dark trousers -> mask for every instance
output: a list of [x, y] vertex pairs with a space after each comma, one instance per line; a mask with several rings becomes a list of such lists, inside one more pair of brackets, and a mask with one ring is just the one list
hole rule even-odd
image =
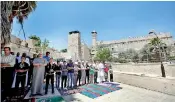
[[51, 80], [52, 92], [53, 94], [54, 92], [54, 75], [46, 75], [46, 83], [45, 94], [47, 94], [48, 90], [49, 81]]
[[77, 78], [77, 82], [79, 82], [79, 86], [80, 86], [81, 78], [81, 74], [78, 74]]
[[13, 81], [14, 75], [13, 76], [14, 72], [14, 68], [12, 67], [8, 67], [10, 68], [1, 68], [1, 97], [2, 95], [1, 100], [4, 100], [7, 96], [10, 97], [12, 92], [11, 93], [11, 89]]
[[110, 74], [110, 81], [113, 82], [113, 74]]
[[19, 84], [21, 83], [21, 87], [22, 91], [21, 89], [22, 93], [23, 94], [24, 94], [25, 88], [26, 75], [21, 76], [17, 75], [16, 74], [16, 79], [15, 88], [17, 92], [19, 88]]
[[94, 75], [94, 83], [97, 83], [97, 80], [98, 72], [95, 72]]
[[63, 82], [64, 84], [64, 89], [66, 86], [67, 80], [67, 76], [62, 76], [61, 88], [63, 88]]
[[86, 85], [86, 79], [88, 84], [89, 82], [89, 73], [86, 73], [85, 82]]
[[31, 82], [32, 78], [33, 70], [30, 69], [28, 72], [28, 78], [27, 85], [30, 85], [31, 87]]

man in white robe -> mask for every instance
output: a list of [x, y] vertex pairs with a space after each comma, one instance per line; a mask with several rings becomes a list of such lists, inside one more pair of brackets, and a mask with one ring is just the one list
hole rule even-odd
[[97, 82], [102, 83], [104, 80], [105, 82], [104, 72], [104, 68], [105, 68], [103, 63], [101, 62], [97, 65], [98, 71], [98, 75]]

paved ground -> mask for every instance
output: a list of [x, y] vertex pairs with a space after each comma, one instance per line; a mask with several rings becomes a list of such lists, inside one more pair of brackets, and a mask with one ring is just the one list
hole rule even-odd
[[148, 90], [144, 89], [131, 86], [123, 84], [120, 83], [120, 86], [124, 89], [118, 90], [116, 91], [102, 96], [94, 99], [92, 99], [83, 95], [78, 93], [73, 95], [65, 96], [64, 99], [68, 102], [175, 102], [175, 96], [173, 96], [161, 93]]

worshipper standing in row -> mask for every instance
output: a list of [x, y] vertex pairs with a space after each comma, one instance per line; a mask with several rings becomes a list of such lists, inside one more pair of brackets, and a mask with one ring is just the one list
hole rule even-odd
[[57, 64], [54, 70], [55, 70], [56, 74], [56, 86], [59, 90], [60, 89], [60, 85], [61, 75], [61, 71], [62, 67], [59, 61], [57, 61]]
[[37, 56], [37, 54], [33, 54], [33, 58], [31, 58], [30, 62], [31, 60], [31, 62], [28, 73], [28, 80], [27, 84], [30, 88], [32, 84], [31, 82], [32, 82], [33, 68], [34, 68], [33, 63], [34, 60]]
[[[61, 88], [63, 88], [61, 89], [66, 88], [67, 78], [68, 72], [67, 68], [66, 61], [63, 61], [62, 70], [62, 77]], [[63, 86], [64, 83], [64, 87]]]
[[110, 80], [110, 82], [113, 82], [113, 70], [111, 65], [110, 63], [109, 68]]
[[42, 95], [43, 93], [43, 83], [45, 71], [45, 66], [47, 65], [47, 61], [43, 58], [41, 53], [40, 53], [38, 58], [35, 58], [33, 62], [34, 67], [33, 72], [32, 89], [31, 87], [31, 96], [35, 95], [39, 94], [37, 95]]
[[97, 65], [98, 69], [98, 75], [97, 82], [101, 83], [105, 80], [104, 75], [104, 68], [105, 68], [103, 63], [101, 62]]
[[15, 88], [17, 92], [19, 89], [19, 85], [21, 82], [21, 86], [22, 90], [21, 95], [23, 95], [25, 90], [26, 75], [27, 72], [29, 68], [29, 64], [25, 62], [26, 58], [27, 57], [22, 56], [21, 58], [21, 62], [17, 63], [15, 66], [16, 75], [16, 79]]
[[93, 63], [94, 73], [94, 83], [97, 83], [98, 71], [98, 67], [97, 69], [98, 61], [97, 63]]
[[1, 66], [0, 64], [1, 68], [1, 88], [3, 89], [3, 93], [1, 90], [2, 93], [1, 94], [2, 98], [1, 96], [1, 100], [2, 102], [5, 98], [9, 99], [11, 95], [10, 96], [11, 92], [11, 88], [13, 81], [13, 76], [15, 61], [15, 56], [10, 54], [11, 50], [10, 47], [4, 47], [4, 55], [1, 55]]
[[[45, 59], [46, 59], [47, 63], [49, 63], [50, 57], [50, 52], [46, 52], [46, 55], [42, 57]], [[44, 75], [44, 80], [46, 77], [46, 75]], [[38, 57], [39, 57], [39, 56], [38, 55]]]
[[46, 56], [43, 56], [43, 58], [47, 60], [48, 63], [50, 59], [50, 52], [46, 52]]
[[94, 68], [92, 64], [90, 64], [90, 68], [89, 66], [90, 70], [90, 73], [89, 71], [90, 77], [90, 83], [93, 83], [94, 77], [94, 71], [95, 73], [94, 69], [95, 71], [95, 66]]
[[[47, 94], [48, 90], [49, 81], [51, 80], [52, 92], [53, 95], [54, 91], [54, 70], [56, 66], [56, 65], [53, 64], [53, 58], [50, 58], [50, 60], [48, 64], [47, 64], [45, 68], [46, 76], [46, 81], [45, 94]], [[42, 86], [41, 85], [41, 87], [42, 87]]]
[[75, 62], [74, 67], [74, 86], [76, 89], [77, 85], [77, 80], [79, 67], [78, 66], [78, 62]]
[[109, 68], [108, 64], [104, 64], [104, 68], [105, 66], [104, 71], [105, 73], [104, 74], [106, 83], [108, 80], [108, 74]]
[[[89, 83], [89, 65], [88, 65], [88, 62], [86, 62], [86, 70], [85, 71], [86, 71], [85, 84], [86, 84], [86, 82]], [[88, 80], [86, 81], [86, 80]]]
[[86, 70], [85, 72], [86, 68], [84, 61], [82, 61], [81, 67], [82, 75], [81, 77], [82, 85], [86, 84], [85, 83], [86, 77]]
[[19, 52], [17, 52], [16, 59], [16, 63], [17, 65], [20, 61], [21, 63], [21, 57]]
[[81, 76], [82, 76], [81, 72], [82, 74], [81, 69], [81, 63], [79, 61], [77, 66], [78, 68], [78, 69], [77, 82], [79, 82], [79, 87], [81, 85], [80, 83], [81, 81]]
[[71, 59], [70, 61], [69, 59], [69, 63], [67, 64], [68, 74], [68, 84], [69, 88], [73, 88], [74, 74], [74, 65]]
[[[25, 61], [28, 65], [29, 66], [31, 65], [30, 57], [29, 56], [28, 57], [26, 53], [22, 53], [22, 55], [21, 57], [19, 51], [17, 54], [16, 60], [16, 64], [15, 65], [19, 64], [21, 62], [21, 58], [24, 57], [25, 57]], [[15, 87], [16, 80], [17, 76], [17, 72], [14, 72], [14, 76], [13, 83], [12, 87]], [[28, 78], [29, 75], [27, 70], [26, 74], [25, 85], [26, 86], [28, 85], [27, 81], [28, 83], [29, 76]], [[29, 68], [30, 68], [31, 67], [29, 67]]]

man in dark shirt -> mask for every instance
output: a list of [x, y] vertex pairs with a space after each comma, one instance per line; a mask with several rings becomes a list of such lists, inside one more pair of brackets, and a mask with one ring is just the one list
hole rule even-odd
[[62, 67], [59, 61], [57, 61], [57, 65], [55, 65], [55, 69], [54, 69], [56, 73], [56, 86], [59, 90], [60, 87], [60, 83], [61, 75], [61, 67]]
[[54, 92], [54, 73], [55, 65], [53, 63], [53, 58], [50, 58], [50, 60], [48, 64], [47, 64], [45, 68], [47, 69], [45, 69], [46, 75], [46, 84], [45, 93], [46, 95], [48, 91], [48, 87], [50, 79], [51, 79], [52, 91], [53, 94]]
[[72, 60], [69, 60], [69, 63], [67, 64], [68, 72], [68, 84], [69, 88], [73, 88], [73, 84], [74, 74], [74, 66]]
[[16, 56], [16, 63], [14, 64], [19, 64], [17, 63], [21, 62], [21, 57], [19, 51]]
[[29, 68], [28, 62], [27, 64], [25, 61], [26, 59], [23, 55], [21, 58], [21, 62], [15, 65], [15, 70], [17, 73], [16, 74], [16, 78], [15, 89], [18, 90], [19, 89], [19, 85], [21, 82], [22, 91], [21, 95], [22, 94], [23, 96], [25, 88], [26, 74]]
[[[86, 85], [86, 82], [89, 83], [89, 71], [90, 71], [88, 63], [86, 61], [86, 74], [85, 83]], [[87, 78], [87, 82], [86, 80]]]
[[61, 87], [63, 90], [63, 82], [64, 84], [64, 88], [66, 88], [67, 78], [68, 72], [67, 68], [66, 61], [64, 61], [62, 67], [62, 78]]

